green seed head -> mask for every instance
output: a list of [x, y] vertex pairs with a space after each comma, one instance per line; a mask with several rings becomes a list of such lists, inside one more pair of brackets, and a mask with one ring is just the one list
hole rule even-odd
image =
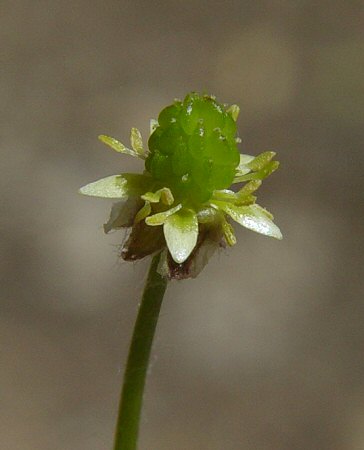
[[214, 190], [228, 188], [234, 179], [235, 169], [239, 162], [239, 154], [236, 143], [236, 124], [230, 112], [212, 97], [195, 93], [187, 94], [184, 102], [178, 101], [162, 110], [158, 118], [158, 126], [151, 135], [148, 142], [150, 153], [145, 163], [146, 169], [151, 175], [173, 191], [174, 196], [184, 202], [197, 203], [207, 201], [211, 196]]
[[[283, 239], [280, 230], [273, 222], [273, 215], [256, 203], [255, 192], [266, 178], [278, 168], [278, 161], [273, 161], [276, 152], [267, 151], [255, 157], [239, 153], [237, 148], [236, 125], [239, 109], [237, 105], [226, 106], [219, 103], [211, 96], [189, 93], [183, 101], [176, 101], [162, 110], [157, 120], [151, 120], [151, 133], [148, 143], [149, 150], [144, 147], [141, 134], [137, 128], [131, 128], [130, 149], [114, 138], [104, 135], [99, 136], [101, 141], [116, 151], [146, 161], [144, 174], [121, 173], [103, 178], [82, 187], [79, 191], [84, 195], [121, 200], [113, 205], [109, 221], [104, 225], [105, 232], [126, 227], [133, 228], [123, 247], [122, 257], [131, 262], [162, 250], [162, 257], [158, 272], [169, 278], [195, 277], [202, 269], [213, 252], [225, 241], [230, 247], [237, 242], [230, 220], [258, 233], [278, 239]], [[230, 185], [246, 183], [237, 190], [231, 190]]]

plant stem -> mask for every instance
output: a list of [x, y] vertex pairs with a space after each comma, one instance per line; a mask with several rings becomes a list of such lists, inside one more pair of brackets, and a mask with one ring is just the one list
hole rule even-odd
[[157, 272], [160, 254], [153, 257], [150, 267], [134, 329], [124, 376], [123, 386], [121, 396], [114, 445], [114, 450], [136, 450], [140, 417], [145, 381], [153, 339], [163, 298], [167, 285], [167, 279], [160, 276]]

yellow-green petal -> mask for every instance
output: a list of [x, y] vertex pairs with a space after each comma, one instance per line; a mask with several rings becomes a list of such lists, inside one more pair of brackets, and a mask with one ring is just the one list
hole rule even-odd
[[237, 241], [236, 238], [232, 225], [224, 218], [222, 221], [222, 228], [225, 239], [228, 245], [231, 246], [235, 245]]
[[238, 200], [237, 194], [235, 192], [228, 189], [223, 189], [225, 190], [216, 190], [213, 192], [212, 199], [214, 199], [224, 201], [230, 201], [234, 202]]
[[252, 180], [241, 188], [237, 193], [237, 194], [239, 197], [249, 195], [256, 191], [260, 186], [261, 186], [262, 182], [261, 180]]
[[166, 211], [161, 212], [148, 217], [147, 217], [145, 221], [147, 225], [154, 226], [156, 226], [163, 225], [168, 217], [172, 215], [178, 211], [182, 208], [181, 204], [177, 205], [177, 206]]
[[183, 263], [190, 255], [197, 243], [198, 231], [198, 223], [196, 213], [188, 209], [184, 208], [174, 214], [169, 216], [165, 221], [163, 229], [168, 249], [174, 261], [179, 264]]
[[130, 140], [132, 148], [137, 154], [140, 157], [144, 159], [145, 157], [145, 150], [144, 152], [142, 137], [140, 132], [137, 128], [133, 128], [131, 129]]
[[270, 175], [276, 170], [277, 170], [279, 166], [279, 162], [277, 161], [270, 161], [260, 170], [256, 172], [248, 173], [245, 175], [240, 176], [236, 176], [233, 181], [233, 183], [237, 183], [242, 182], [254, 180], [262, 180], [266, 178]]
[[230, 113], [234, 121], [237, 121], [240, 111], [240, 109], [238, 105], [232, 104], [227, 110], [228, 113]]
[[130, 156], [141, 158], [142, 156], [137, 152], [133, 149], [128, 148], [123, 144], [114, 138], [105, 135], [101, 135], [97, 137], [101, 141], [117, 152], [120, 153], [126, 154]]
[[135, 223], [138, 223], [146, 218], [151, 212], [151, 206], [149, 201], [146, 201], [144, 205], [138, 212], [135, 217]]
[[236, 205], [249, 205], [255, 203], [256, 197], [247, 193], [240, 191], [237, 194], [236, 192], [227, 189], [223, 190], [214, 190], [211, 202], [218, 201], [230, 202]]
[[146, 201], [148, 201], [152, 203], [159, 203], [160, 201], [166, 205], [171, 206], [174, 202], [174, 198], [172, 193], [170, 189], [165, 187], [153, 193], [154, 192], [148, 192], [142, 195], [141, 198]]
[[260, 154], [251, 161], [247, 163], [247, 166], [253, 171], [258, 171], [264, 168], [273, 158], [276, 154], [276, 153], [272, 151], [268, 151]]
[[237, 198], [236, 202], [234, 204], [238, 206], [242, 206], [245, 205], [245, 206], [253, 204], [256, 202], [257, 197], [252, 195], [244, 195], [246, 196], [241, 196]]

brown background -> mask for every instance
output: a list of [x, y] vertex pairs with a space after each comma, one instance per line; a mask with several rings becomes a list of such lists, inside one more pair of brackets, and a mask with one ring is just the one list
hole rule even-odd
[[101, 226], [109, 212], [110, 202], [78, 196], [78, 187], [92, 180], [121, 171], [141, 171], [139, 162], [110, 152], [96, 138], [101, 132], [127, 141], [131, 126], [140, 127], [146, 139], [149, 121], [164, 105], [194, 89], [214, 94], [222, 101], [241, 105], [239, 124], [243, 153], [277, 150], [282, 169], [266, 181], [260, 192], [260, 202], [273, 211], [286, 239], [279, 243], [237, 227], [237, 246], [215, 256], [198, 280], [171, 283], [163, 308], [146, 392], [140, 450], [359, 450], [364, 448], [364, 367], [363, 228], [364, 6], [362, 1], [265, 0], [227, 1], [38, 1], [2, 1], [0, 8], [1, 189], [0, 446], [1, 450], [110, 450], [123, 366], [148, 262], [127, 265], [118, 260], [118, 246], [124, 237], [119, 233], [104, 237]]

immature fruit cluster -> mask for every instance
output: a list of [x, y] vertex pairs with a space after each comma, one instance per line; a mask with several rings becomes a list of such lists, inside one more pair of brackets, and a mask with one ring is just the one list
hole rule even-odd
[[162, 110], [158, 118], [158, 125], [150, 137], [148, 143], [150, 153], [146, 161], [146, 170], [151, 173], [154, 179], [158, 180], [165, 186], [171, 189], [176, 199], [179, 197], [184, 199], [183, 203], [189, 202], [193, 203], [206, 201], [211, 197], [213, 190], [229, 188], [234, 178], [236, 167], [239, 163], [240, 158], [236, 143], [236, 124], [230, 112], [212, 97], [192, 93], [187, 96], [183, 102], [178, 101]]
[[[115, 229], [131, 227], [131, 232], [122, 249], [121, 255], [124, 260], [133, 261], [158, 252], [163, 252], [158, 272], [162, 277], [177, 278], [195, 277], [202, 269], [213, 252], [224, 242], [232, 246], [237, 242], [231, 220], [255, 232], [282, 240], [281, 230], [273, 223], [273, 216], [256, 202], [255, 192], [266, 178], [278, 168], [278, 161], [272, 161], [276, 152], [268, 151], [256, 156], [240, 154], [237, 149], [236, 122], [239, 112], [238, 105], [221, 105], [211, 96], [189, 93], [183, 101], [176, 101], [161, 111], [157, 121], [151, 121], [152, 128], [147, 150], [143, 145], [141, 134], [135, 127], [131, 129], [130, 141], [131, 149], [112, 137], [101, 135], [100, 140], [117, 152], [145, 160], [145, 173], [120, 173], [103, 178], [82, 187], [79, 191], [85, 195], [119, 200], [112, 208], [109, 220], [104, 226], [105, 233]], [[241, 184], [232, 190], [231, 185]]]

